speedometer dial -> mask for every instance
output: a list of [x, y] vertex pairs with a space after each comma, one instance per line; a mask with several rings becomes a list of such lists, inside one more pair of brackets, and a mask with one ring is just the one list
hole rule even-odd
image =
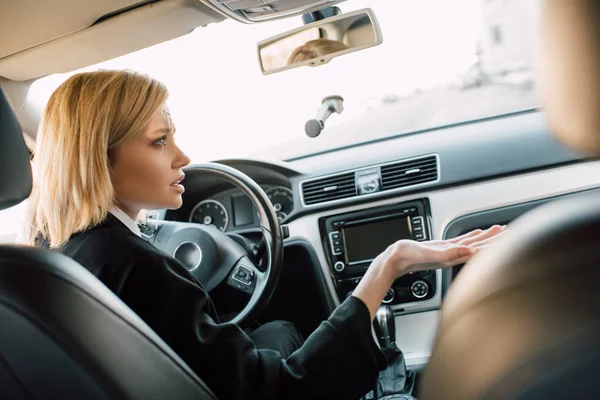
[[226, 209], [223, 204], [215, 200], [208, 199], [200, 202], [194, 207], [190, 215], [190, 222], [201, 224], [209, 226], [211, 225], [224, 232], [228, 227], [229, 217]]
[[266, 191], [266, 193], [271, 201], [277, 214], [278, 218], [280, 222], [286, 218], [293, 210], [294, 206], [293, 201], [293, 196], [292, 192], [289, 188], [281, 186], [277, 186], [271, 188]]

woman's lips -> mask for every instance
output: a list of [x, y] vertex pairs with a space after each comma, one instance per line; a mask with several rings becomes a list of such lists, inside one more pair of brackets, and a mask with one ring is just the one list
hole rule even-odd
[[183, 185], [181, 185], [181, 180], [182, 182], [185, 177], [185, 175], [181, 175], [179, 178], [171, 183], [170, 186], [181, 193], [182, 193], [186, 190], [185, 189]]

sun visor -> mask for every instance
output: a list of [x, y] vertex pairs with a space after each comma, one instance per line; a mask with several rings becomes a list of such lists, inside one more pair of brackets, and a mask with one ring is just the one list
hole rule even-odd
[[124, 12], [93, 25], [86, 29], [0, 59], [0, 75], [8, 79], [18, 81], [33, 79], [54, 73], [65, 73], [127, 54], [169, 40], [185, 35], [196, 28], [222, 21], [226, 18], [213, 9], [196, 0], [164, 0]]

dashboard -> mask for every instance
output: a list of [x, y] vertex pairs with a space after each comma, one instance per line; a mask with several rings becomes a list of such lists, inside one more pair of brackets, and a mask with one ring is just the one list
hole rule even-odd
[[[403, 238], [422, 240], [450, 238], [462, 233], [464, 229], [484, 228], [495, 223], [507, 223], [535, 205], [553, 198], [600, 188], [600, 161], [568, 150], [553, 139], [548, 131], [543, 112], [529, 111], [361, 144], [283, 162], [248, 159], [218, 161], [241, 171], [257, 182], [269, 196], [282, 223], [288, 225], [290, 237], [284, 241], [287, 247], [301, 242], [310, 249], [316, 268], [321, 270], [322, 289], [329, 300], [330, 312], [343, 301], [360, 280], [370, 260], [388, 242]], [[405, 355], [409, 367], [427, 364], [437, 327], [442, 299], [456, 272], [436, 270], [401, 279], [394, 284], [385, 300], [394, 310], [397, 325], [396, 340]], [[213, 225], [227, 233], [238, 233], [256, 239], [259, 226], [257, 214], [249, 200], [239, 190], [216, 179], [188, 174], [185, 181], [184, 205], [179, 209], [166, 212], [164, 219]]]
[[[200, 224], [214, 227], [226, 233], [237, 233], [260, 232], [260, 223], [257, 211], [249, 198], [239, 189], [217, 178], [198, 174], [191, 170], [186, 172], [186, 177], [183, 183], [186, 189], [183, 195], [183, 205], [179, 210], [167, 210], [164, 219]], [[299, 175], [296, 171], [274, 163], [268, 163], [251, 160], [224, 160], [219, 162], [235, 168], [249, 176], [264, 190], [271, 202], [277, 214], [280, 223], [286, 223], [294, 217], [300, 209], [299, 202], [294, 189], [293, 180]]]
[[[187, 218], [189, 222], [207, 225], [211, 225], [224, 232], [234, 232], [240, 230], [255, 228], [259, 228], [259, 219], [256, 211], [250, 199], [238, 189], [230, 189], [215, 194], [209, 197], [203, 198], [193, 206]], [[277, 214], [279, 221], [283, 223], [294, 210], [294, 201], [292, 191], [288, 186], [265, 184], [260, 184], [261, 187], [270, 199]]]

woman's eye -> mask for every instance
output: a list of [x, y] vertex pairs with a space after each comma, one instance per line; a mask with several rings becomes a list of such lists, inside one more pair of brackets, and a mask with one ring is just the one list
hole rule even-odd
[[161, 138], [155, 141], [154, 144], [161, 146], [165, 146], [167, 144], [166, 142], [167, 138], [165, 137], [161, 137]]

